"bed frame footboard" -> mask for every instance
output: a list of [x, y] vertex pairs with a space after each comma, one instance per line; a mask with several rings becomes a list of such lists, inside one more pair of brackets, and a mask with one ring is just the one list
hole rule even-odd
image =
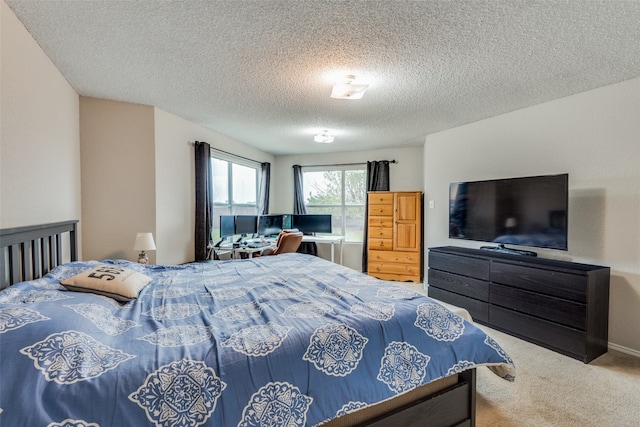
[[76, 261], [78, 257], [77, 250], [77, 227], [78, 219], [60, 222], [5, 229], [0, 230], [0, 289], [10, 286], [17, 282], [30, 280], [41, 277], [55, 267], [63, 263], [63, 250], [67, 247], [64, 238], [68, 237], [69, 261]]
[[415, 427], [422, 426], [437, 427], [475, 427], [476, 401], [476, 368], [462, 372], [459, 376], [458, 384], [441, 391], [418, 402], [413, 403], [407, 407], [402, 408], [364, 425], [368, 427], [385, 427], [392, 426]]

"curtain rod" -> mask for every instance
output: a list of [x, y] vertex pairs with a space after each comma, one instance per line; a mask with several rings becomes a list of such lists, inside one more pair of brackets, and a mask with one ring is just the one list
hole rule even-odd
[[[261, 164], [262, 162], [249, 158], [239, 155], [232, 153], [216, 148], [210, 146], [210, 150], [226, 154], [227, 155], [245, 160], [255, 163]], [[200, 141], [196, 141], [191, 143], [191, 145], [195, 146], [198, 142], [202, 142]]]
[[[350, 163], [334, 164], [314, 165], [301, 165], [301, 167], [320, 167], [341, 166], [347, 166], [364, 165], [367, 163], [365, 162], [360, 162], [356, 163]], [[393, 160], [389, 160], [388, 162], [392, 164], [394, 164], [398, 163], [395, 159]], [[382, 161], [386, 161], [384, 160], [379, 160]]]

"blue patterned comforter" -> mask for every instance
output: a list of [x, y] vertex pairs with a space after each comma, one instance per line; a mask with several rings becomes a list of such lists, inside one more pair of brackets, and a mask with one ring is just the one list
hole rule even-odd
[[515, 377], [512, 361], [495, 341], [474, 326], [423, 295], [310, 255], [285, 254], [247, 260], [167, 266], [146, 266], [121, 260], [105, 261], [141, 271], [154, 279], [135, 300], [123, 304], [103, 296], [67, 291], [58, 282], [94, 265], [96, 261], [66, 263], [39, 280], [19, 283], [0, 293], [0, 426], [239, 426], [293, 426], [315, 425], [403, 393], [428, 382], [483, 364], [510, 381]]

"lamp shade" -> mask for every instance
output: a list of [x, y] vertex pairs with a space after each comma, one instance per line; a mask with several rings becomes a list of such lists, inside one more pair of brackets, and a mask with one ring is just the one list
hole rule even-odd
[[146, 251], [151, 250], [156, 250], [156, 248], [152, 233], [137, 233], [134, 245], [134, 250]]

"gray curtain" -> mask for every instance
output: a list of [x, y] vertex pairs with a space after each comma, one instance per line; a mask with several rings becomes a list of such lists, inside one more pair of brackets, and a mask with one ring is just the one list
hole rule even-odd
[[207, 260], [208, 248], [211, 238], [211, 233], [213, 221], [213, 192], [210, 153], [210, 145], [205, 142], [200, 142], [196, 141], [194, 145], [195, 151], [195, 240], [194, 254], [196, 261]]
[[293, 214], [307, 214], [307, 210], [304, 204], [303, 184], [303, 180], [302, 167], [299, 165], [293, 165], [294, 181], [294, 201]]
[[[389, 161], [383, 160], [385, 161], [375, 161], [367, 162], [367, 174], [366, 178], [367, 184], [367, 191], [390, 191], [389, 170]], [[367, 193], [366, 201], [363, 248], [362, 259], [362, 272], [368, 272], [368, 195]]]
[[[293, 214], [307, 214], [308, 212], [304, 203], [303, 184], [303, 178], [302, 167], [299, 165], [293, 165], [294, 177], [294, 205]], [[302, 242], [297, 251], [298, 252], [317, 256], [317, 244], [314, 242]]]
[[270, 163], [264, 161], [261, 165], [261, 180], [259, 197], [258, 212], [259, 215], [267, 215], [269, 212], [270, 183]]

